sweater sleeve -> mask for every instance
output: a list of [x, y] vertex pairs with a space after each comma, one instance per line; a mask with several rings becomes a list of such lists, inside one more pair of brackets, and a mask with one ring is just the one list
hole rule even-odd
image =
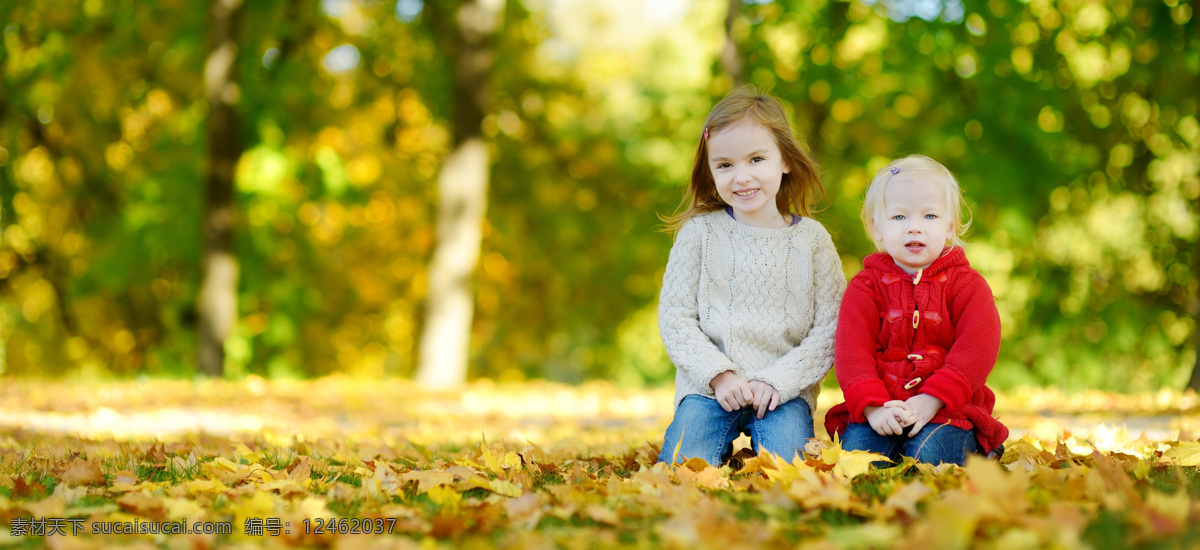
[[961, 288], [953, 289], [948, 295], [952, 301], [950, 308], [955, 329], [954, 343], [948, 351], [943, 366], [934, 372], [924, 384], [921, 391], [939, 399], [945, 404], [944, 411], [952, 414], [969, 401], [972, 395], [984, 385], [997, 360], [1001, 334], [999, 317], [992, 292], [983, 277], [974, 272]]
[[863, 411], [867, 406], [880, 406], [892, 399], [877, 371], [876, 358], [878, 351], [877, 337], [880, 332], [882, 322], [872, 287], [875, 282], [864, 276], [856, 276], [848, 287], [840, 308], [835, 349], [835, 359], [837, 379], [844, 394], [851, 421], [857, 423], [866, 421]]
[[693, 219], [683, 225], [670, 252], [664, 274], [659, 306], [659, 330], [666, 351], [680, 373], [686, 376], [709, 395], [714, 394], [709, 382], [719, 374], [728, 370], [737, 370], [730, 360], [701, 329], [699, 322], [698, 300], [704, 242], [703, 227]]
[[812, 261], [814, 289], [813, 303], [814, 309], [811, 329], [798, 345], [766, 368], [752, 375], [749, 380], [759, 380], [770, 385], [780, 392], [780, 402], [784, 403], [799, 396], [806, 389], [821, 382], [833, 365], [835, 331], [838, 323], [838, 307], [846, 287], [846, 281], [839, 257], [828, 233], [822, 230], [815, 240]]

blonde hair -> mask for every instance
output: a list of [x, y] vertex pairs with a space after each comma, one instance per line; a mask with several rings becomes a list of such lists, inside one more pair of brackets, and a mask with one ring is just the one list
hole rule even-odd
[[722, 208], [726, 205], [718, 193], [708, 160], [708, 136], [745, 119], [757, 122], [771, 132], [781, 153], [783, 162], [791, 171], [783, 174], [779, 190], [776, 196], [776, 205], [781, 215], [787, 217], [791, 214], [810, 217], [815, 196], [825, 197], [825, 193], [819, 178], [819, 167], [805, 150], [802, 144], [793, 134], [785, 112], [778, 99], [762, 92], [750, 85], [743, 85], [733, 90], [712, 108], [706, 119], [704, 128], [700, 135], [689, 184], [682, 200], [675, 213], [663, 219], [666, 231], [674, 235], [689, 218]]
[[[893, 161], [878, 171], [869, 185], [861, 212], [861, 218], [869, 237], [874, 241], [874, 220], [883, 216], [884, 206], [884, 195], [889, 184], [897, 177], [912, 175], [928, 178], [940, 184], [945, 192], [946, 203], [950, 211], [951, 229], [950, 246], [965, 247], [964, 237], [971, 223], [969, 207], [966, 203], [957, 179], [945, 166], [925, 155], [910, 155]], [[882, 244], [876, 242], [877, 249], [883, 250]]]

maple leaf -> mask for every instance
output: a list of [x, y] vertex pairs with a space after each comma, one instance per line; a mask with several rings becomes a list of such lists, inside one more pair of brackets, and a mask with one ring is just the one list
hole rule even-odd
[[235, 463], [223, 457], [218, 456], [212, 461], [201, 466], [201, 471], [229, 486], [233, 486], [238, 483], [246, 479], [251, 473], [249, 467]]
[[65, 499], [61, 497], [51, 496], [35, 502], [21, 502], [19, 507], [29, 512], [29, 514], [36, 518], [48, 518], [65, 517], [66, 505]]
[[573, 461], [570, 474], [563, 476], [566, 482], [575, 487], [582, 490], [591, 490], [599, 485], [595, 481], [595, 475], [589, 472], [582, 461]]
[[85, 485], [90, 486], [98, 486], [106, 484], [101, 469], [99, 460], [84, 460], [76, 457], [67, 467], [60, 477], [61, 481], [71, 486]]
[[293, 480], [287, 479], [283, 479], [264, 483], [258, 486], [258, 490], [275, 492], [282, 497], [287, 498], [299, 495], [305, 495], [309, 493], [301, 484]]
[[588, 518], [596, 522], [614, 526], [620, 524], [620, 518], [614, 510], [596, 505], [591, 505], [584, 509], [583, 514]]
[[485, 488], [496, 494], [508, 497], [518, 497], [522, 495], [522, 489], [510, 481], [499, 479], [494, 480], [489, 480]]
[[166, 516], [165, 509], [165, 503], [161, 498], [144, 491], [130, 492], [125, 494], [116, 501], [117, 504], [121, 509], [133, 514], [158, 521], [164, 520]]
[[762, 451], [758, 456], [754, 458], [758, 467], [769, 480], [775, 483], [786, 483], [796, 479], [801, 475], [801, 470], [798, 465], [785, 462], [781, 460], [775, 455]]
[[982, 514], [979, 499], [961, 490], [952, 490], [944, 493], [941, 499], [930, 502], [923, 517], [910, 528], [904, 546], [908, 548], [969, 548]]
[[143, 460], [155, 466], [162, 466], [167, 462], [167, 458], [161, 442], [156, 442], [142, 453], [142, 460]]
[[438, 486], [453, 484], [456, 478], [455, 474], [442, 471], [426, 470], [415, 470], [401, 474], [400, 479], [404, 481], [418, 481], [418, 493], [427, 493], [434, 488]]
[[699, 462], [700, 469], [696, 470], [697, 465], [685, 463], [685, 467], [676, 469], [676, 474], [681, 481], [694, 483], [695, 485], [711, 489], [725, 489], [729, 487], [729, 480], [727, 476], [727, 468], [719, 468], [711, 466], [701, 459], [691, 459], [687, 462], [690, 463], [694, 460]]
[[46, 491], [46, 487], [42, 484], [38, 482], [27, 482], [22, 476], [17, 476], [13, 478], [13, 486], [11, 494], [12, 498], [26, 498], [43, 495]]
[[219, 494], [226, 491], [229, 487], [217, 479], [200, 479], [188, 482], [184, 484], [187, 494], [194, 496], [204, 494]]
[[[376, 462], [373, 476], [362, 479], [361, 488], [363, 494], [381, 500], [387, 500], [395, 495], [402, 494], [405, 482], [384, 462]], [[288, 480], [288, 484], [296, 482]]]
[[523, 466], [522, 459], [518, 453], [511, 451], [506, 453], [501, 463], [501, 467], [506, 470], [519, 471]]
[[760, 472], [763, 472], [762, 461], [757, 457], [751, 457], [744, 460], [741, 468], [735, 473], [738, 475], [743, 475]]
[[917, 517], [916, 505], [927, 496], [934, 493], [934, 489], [919, 481], [913, 481], [903, 485], [891, 493], [884, 503], [884, 512], [882, 516], [886, 518], [893, 516], [898, 512], [902, 512], [911, 517]]
[[54, 490], [51, 496], [63, 499], [67, 505], [71, 505], [77, 502], [88, 494], [88, 488], [80, 486], [74, 487], [69, 487], [65, 484], [59, 484]]
[[1200, 442], [1188, 441], [1183, 441], [1176, 444], [1170, 449], [1164, 452], [1162, 459], [1164, 462], [1168, 462], [1183, 466], [1193, 467], [1200, 466]]
[[276, 513], [275, 500], [270, 493], [259, 491], [251, 491], [248, 496], [234, 500], [229, 510], [235, 517], [235, 525], [240, 527], [244, 525], [247, 518], [256, 518], [279, 517]]
[[1102, 483], [1091, 482], [1095, 486], [1092, 493], [1103, 499], [1113, 496], [1122, 495], [1134, 495], [1133, 482], [1129, 478], [1124, 469], [1114, 461], [1098, 451], [1093, 451], [1092, 456], [1095, 466], [1093, 473]]
[[251, 464], [263, 462], [263, 457], [258, 453], [252, 450], [244, 443], [239, 443], [236, 448], [236, 452], [239, 458], [244, 459], [246, 462]]
[[672, 458], [670, 464], [673, 466], [678, 463], [678, 459], [684, 435], [686, 432], [686, 425], [681, 428], [679, 439], [675, 446], [673, 450]]
[[531, 472], [535, 475], [541, 475], [543, 472], [543, 466], [537, 462], [536, 462], [531, 453], [522, 453], [518, 455], [522, 463], [523, 467], [526, 471]]
[[527, 493], [505, 502], [505, 511], [509, 518], [515, 523], [518, 528], [526, 530], [531, 530], [535, 528], [543, 515], [543, 505], [540, 498], [535, 493]]
[[979, 514], [983, 516], [1013, 518], [1026, 514], [1031, 505], [1026, 495], [1032, 478], [1029, 473], [1018, 471], [1006, 474], [1004, 469], [996, 462], [972, 454], [963, 468], [965, 474], [964, 489], [976, 497], [976, 508]]
[[833, 472], [848, 479], [852, 479], [857, 476], [868, 472], [873, 464], [877, 462], [894, 462], [887, 457], [880, 454], [863, 451], [850, 451], [840, 450], [840, 455], [837, 457]]
[[[309, 495], [302, 498], [292, 501], [291, 507], [294, 512], [303, 518], [327, 518], [333, 515], [328, 507], [328, 503], [325, 499], [315, 495]], [[383, 517], [394, 517], [387, 514], [381, 511], [380, 515]]]
[[167, 519], [175, 521], [182, 519], [196, 520], [206, 517], [208, 513], [207, 509], [201, 506], [195, 501], [183, 498], [173, 498], [167, 497], [162, 499], [163, 510]]
[[699, 472], [711, 467], [704, 459], [698, 458], [690, 458], [682, 465], [686, 468], [694, 472]]
[[128, 470], [123, 470], [114, 474], [113, 484], [114, 488], [118, 485], [125, 485], [132, 486], [138, 483], [138, 478], [135, 472]]
[[310, 479], [312, 468], [312, 460], [307, 456], [303, 456], [298, 459], [298, 462], [293, 465], [288, 473], [288, 479], [299, 482], [302, 482]]
[[458, 505], [462, 500], [462, 495], [453, 489], [440, 485], [431, 489], [426, 493], [431, 501], [440, 506], [452, 509], [457, 509]]
[[1040, 514], [1026, 514], [1019, 519], [1021, 523], [1039, 535], [1040, 539], [1044, 541], [1059, 541], [1064, 547], [1083, 547], [1079, 543], [1071, 544], [1067, 541], [1077, 541], [1088, 526], [1089, 518], [1080, 510], [1078, 505], [1065, 502], [1049, 502], [1045, 512]]
[[499, 461], [491, 451], [487, 444], [486, 439], [483, 439], [480, 445], [480, 449], [481, 455], [487, 468], [497, 475], [504, 475], [504, 469]]
[[1156, 537], [1162, 537], [1174, 535], [1180, 532], [1186, 524], [1192, 501], [1186, 490], [1180, 490], [1170, 494], [1155, 490], [1150, 490], [1146, 496], [1143, 506], [1137, 507], [1146, 530]]

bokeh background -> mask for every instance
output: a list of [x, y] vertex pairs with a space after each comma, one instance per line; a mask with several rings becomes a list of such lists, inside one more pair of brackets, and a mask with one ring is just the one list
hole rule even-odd
[[[753, 83], [780, 97], [822, 169], [829, 200], [816, 216], [833, 234], [848, 276], [873, 249], [857, 217], [865, 186], [874, 171], [895, 156], [919, 152], [938, 158], [959, 176], [973, 212], [968, 256], [995, 290], [1005, 341], [990, 384], [1131, 391], [1196, 386], [1200, 203], [1200, 46], [1200, 0], [607, 0], [313, 0], [6, 0], [0, 4], [0, 230], [0, 376], [105, 378], [196, 376], [300, 378], [328, 375], [415, 378], [452, 353], [423, 351], [422, 335], [431, 324], [430, 289], [449, 279], [467, 291], [465, 374], [446, 366], [451, 378], [577, 382], [605, 378], [630, 387], [669, 384], [674, 372], [657, 336], [656, 298], [671, 241], [658, 218], [677, 207], [707, 109], [738, 83]], [[438, 273], [435, 258], [450, 234], [466, 235], [465, 278]], [[455, 187], [471, 189], [453, 209], [441, 197]]]

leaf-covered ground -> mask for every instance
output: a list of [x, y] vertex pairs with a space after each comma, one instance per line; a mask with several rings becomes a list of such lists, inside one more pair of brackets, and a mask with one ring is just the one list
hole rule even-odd
[[[1200, 546], [1200, 402], [1195, 394], [1161, 393], [1129, 396], [1096, 393], [1067, 395], [1046, 389], [1001, 394], [997, 413], [1013, 430], [1001, 461], [974, 460], [962, 468], [911, 464], [880, 470], [869, 467], [870, 455], [844, 452], [821, 435], [805, 456], [790, 460], [750, 454], [744, 437], [732, 462], [717, 468], [693, 461], [675, 469], [653, 464], [671, 411], [671, 391], [623, 391], [609, 385], [475, 384], [463, 391], [432, 393], [404, 381], [358, 381], [336, 377], [307, 382], [190, 382], [158, 381], [94, 384], [4, 380], [0, 387], [0, 546], [69, 548], [126, 547], [549, 548], [669, 547], [680, 548], [787, 547], [820, 548], [1099, 548]], [[173, 531], [179, 529], [227, 533], [155, 534], [104, 534], [110, 531]], [[822, 410], [841, 399], [835, 391], [821, 395]]]

